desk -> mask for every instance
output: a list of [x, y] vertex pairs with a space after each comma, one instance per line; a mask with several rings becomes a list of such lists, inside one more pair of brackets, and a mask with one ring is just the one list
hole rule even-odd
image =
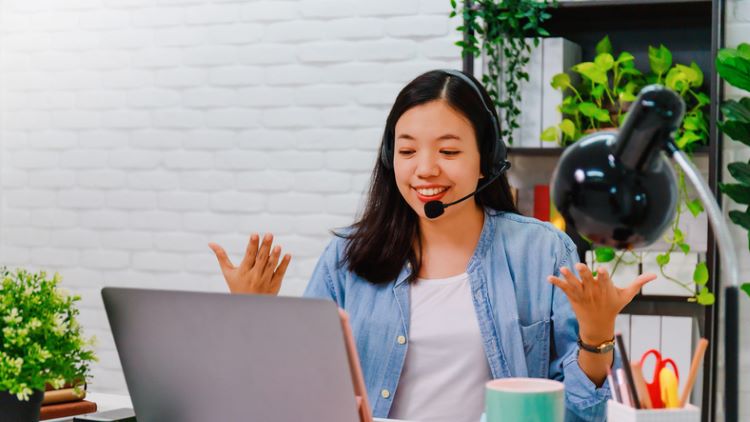
[[[92, 401], [96, 403], [99, 411], [104, 411], [122, 408], [132, 408], [132, 403], [129, 396], [125, 395], [120, 395], [100, 393], [87, 392], [86, 400]], [[73, 421], [72, 417], [65, 417], [67, 418], [51, 419], [43, 422], [71, 422]], [[410, 421], [387, 419], [375, 418], [373, 422], [408, 422]]]

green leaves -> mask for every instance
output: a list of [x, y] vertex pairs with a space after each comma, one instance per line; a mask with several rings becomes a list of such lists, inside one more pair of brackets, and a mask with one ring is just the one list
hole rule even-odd
[[717, 71], [722, 78], [731, 85], [746, 91], [750, 91], [750, 52], [750, 45], [742, 43], [737, 49], [726, 48], [719, 50], [715, 62]]
[[709, 291], [707, 287], [704, 286], [696, 297], [697, 302], [702, 305], [707, 306], [713, 305], [715, 302], [715, 298], [714, 294]]
[[742, 291], [744, 291], [749, 297], [750, 295], [750, 283], [743, 283], [740, 287]]
[[44, 390], [47, 383], [59, 386], [66, 382], [83, 383], [89, 375], [89, 364], [97, 359], [91, 349], [92, 340], [85, 339], [81, 328], [77, 321], [78, 311], [74, 305], [81, 297], [69, 295], [58, 287], [60, 277], [56, 274], [49, 279], [44, 272], [32, 273], [22, 269], [11, 272], [4, 268], [0, 270], [1, 288], [0, 307], [0, 391], [8, 391], [24, 401], [35, 390]]
[[559, 126], [562, 131], [568, 138], [572, 139], [575, 137], [576, 131], [576, 130], [574, 122], [569, 119], [563, 119]]
[[596, 262], [600, 263], [604, 263], [612, 261], [615, 257], [615, 252], [613, 248], [609, 247], [598, 247], [594, 249]]
[[694, 199], [686, 204], [688, 209], [694, 217], [696, 217], [701, 213], [705, 210], [704, 209], [700, 200], [698, 199]]
[[571, 86], [571, 81], [569, 75], [566, 73], [560, 73], [555, 75], [554, 75], [551, 82], [551, 86], [556, 89], [561, 90], [561, 91]]
[[735, 162], [728, 164], [728, 169], [732, 177], [733, 177], [740, 182], [745, 185], [750, 186], [750, 163]]
[[558, 139], [558, 132], [556, 126], [552, 126], [547, 128], [541, 133], [540, 138], [542, 141], [549, 142], [556, 142]]
[[657, 264], [662, 267], [666, 265], [670, 262], [670, 255], [668, 254], [658, 254], [656, 258]]
[[741, 204], [750, 205], [750, 186], [746, 186], [741, 184], [721, 183], [719, 185], [721, 191], [728, 196], [737, 203]]
[[658, 75], [663, 75], [669, 70], [672, 65], [672, 54], [664, 45], [660, 45], [659, 48], [655, 48], [649, 45], [649, 52], [648, 54], [651, 71]]
[[746, 229], [746, 230], [750, 230], [750, 211], [741, 212], [741, 211], [734, 210], [729, 212], [728, 214], [732, 222]]
[[605, 53], [612, 54], [613, 49], [610, 40], [608, 36], [605, 36], [603, 39], [598, 42], [595, 48], [596, 54], [599, 55]]
[[598, 84], [602, 84], [606, 85], [608, 82], [606, 71], [607, 70], [600, 67], [594, 62], [584, 62], [574, 65], [572, 69], [582, 75], [586, 78]]
[[706, 285], [709, 279], [709, 275], [707, 267], [705, 262], [701, 262], [697, 264], [693, 274], [693, 280], [695, 284], [700, 285]]

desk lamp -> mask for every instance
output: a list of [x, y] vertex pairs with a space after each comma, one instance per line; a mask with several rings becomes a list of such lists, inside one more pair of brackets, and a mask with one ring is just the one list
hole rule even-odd
[[629, 249], [652, 244], [673, 221], [678, 199], [678, 189], [674, 172], [667, 158], [671, 157], [682, 169], [695, 188], [707, 211], [708, 219], [720, 249], [721, 267], [726, 278], [725, 295], [725, 408], [727, 421], [738, 421], [738, 268], [736, 252], [729, 232], [721, 211], [707, 184], [691, 161], [675, 144], [673, 137], [682, 120], [685, 107], [683, 100], [672, 91], [659, 85], [651, 85], [642, 89], [620, 130], [616, 132], [597, 132], [584, 137], [566, 149], [559, 160], [552, 177], [552, 200], [568, 225], [592, 242], [622, 249]]

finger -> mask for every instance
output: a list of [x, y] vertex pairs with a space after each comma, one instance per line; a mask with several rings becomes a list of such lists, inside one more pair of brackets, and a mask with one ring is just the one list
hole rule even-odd
[[211, 242], [207, 245], [212, 249], [216, 256], [222, 271], [230, 270], [234, 268], [231, 262], [224, 249], [216, 243]]
[[291, 254], [285, 254], [275, 272], [272, 278], [272, 284], [277, 290], [280, 286], [289, 264], [291, 260]]
[[573, 299], [577, 297], [576, 292], [572, 289], [567, 281], [563, 279], [553, 276], [548, 276], [547, 280], [552, 284], [562, 290], [569, 298], [569, 299]]
[[595, 283], [596, 279], [588, 266], [582, 263], [577, 263], [575, 266], [576, 270], [577, 270], [581, 280], [584, 285], [588, 283]]
[[278, 263], [281, 252], [281, 247], [277, 245], [272, 250], [269, 258], [264, 268], [262, 278], [271, 281], [274, 270]]
[[269, 256], [270, 251], [273, 240], [273, 235], [270, 233], [266, 233], [263, 238], [256, 260], [255, 265], [261, 272], [264, 271], [266, 263], [268, 262]]
[[578, 294], [582, 293], [583, 289], [582, 282], [575, 276], [571, 270], [566, 267], [562, 267], [560, 270], [561, 275], [565, 278], [570, 288], [574, 290]]
[[612, 282], [608, 272], [608, 269], [605, 267], [599, 267], [597, 270], [597, 275], [595, 279], [598, 283], [603, 284], [611, 283]]
[[256, 233], [254, 233], [250, 236], [246, 250], [242, 263], [239, 265], [248, 270], [252, 268], [255, 262], [258, 252], [259, 235]]
[[656, 274], [650, 273], [644, 273], [638, 277], [628, 286], [624, 290], [626, 294], [629, 302], [640, 292], [640, 291], [643, 286], [657, 278]]

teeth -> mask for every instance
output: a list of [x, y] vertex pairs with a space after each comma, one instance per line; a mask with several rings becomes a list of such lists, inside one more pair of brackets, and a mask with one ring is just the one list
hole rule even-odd
[[418, 193], [424, 196], [434, 196], [447, 190], [447, 188], [426, 188], [424, 189], [416, 189]]

